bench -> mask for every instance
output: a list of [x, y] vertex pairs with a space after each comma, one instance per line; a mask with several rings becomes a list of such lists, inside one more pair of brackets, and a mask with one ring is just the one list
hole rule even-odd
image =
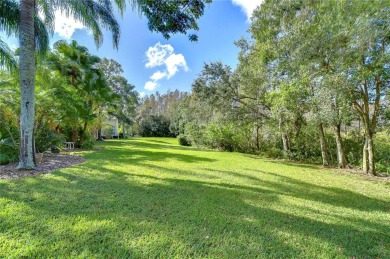
[[75, 142], [65, 142], [66, 147], [64, 148], [66, 149], [70, 149], [68, 150], [73, 149], [74, 149], [75, 145]]

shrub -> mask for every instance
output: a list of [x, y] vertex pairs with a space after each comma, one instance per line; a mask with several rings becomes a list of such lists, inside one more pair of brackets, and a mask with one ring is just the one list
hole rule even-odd
[[139, 134], [144, 137], [172, 137], [176, 136], [170, 131], [170, 123], [169, 119], [163, 116], [158, 116], [152, 115], [147, 117], [146, 117], [141, 120], [139, 126]]
[[84, 136], [84, 140], [81, 144], [80, 142], [80, 148], [85, 149], [92, 149], [94, 146], [96, 141], [95, 140], [93, 136], [88, 132], [86, 132]]
[[40, 127], [40, 128], [36, 130], [35, 135], [35, 147], [37, 151], [41, 153], [47, 151], [48, 149], [55, 148], [59, 148], [65, 141], [65, 137], [63, 134], [59, 134], [54, 131], [50, 129], [45, 125], [44, 125]]
[[280, 149], [276, 147], [270, 147], [270, 148], [266, 150], [264, 154], [266, 154], [264, 155], [270, 158], [284, 158], [284, 152]]
[[348, 163], [352, 165], [360, 165], [362, 161], [362, 152], [364, 141], [364, 139], [362, 135], [359, 131], [355, 130], [351, 130], [349, 131], [348, 131], [344, 139], [344, 147], [347, 158]]
[[379, 172], [382, 172], [390, 174], [390, 136], [388, 133], [384, 132], [380, 132], [376, 134], [374, 142], [375, 145], [376, 167]]
[[205, 144], [211, 147], [226, 151], [234, 151], [236, 144], [234, 138], [235, 135], [233, 123], [223, 123], [213, 122], [208, 125], [207, 126], [205, 132]]
[[13, 142], [10, 138], [0, 139], [0, 163], [1, 165], [6, 164], [17, 161], [19, 157], [19, 150], [18, 145]]
[[192, 145], [200, 146], [205, 145], [204, 134], [205, 130], [205, 126], [192, 122], [185, 124], [185, 128], [184, 130], [185, 134], [189, 140], [190, 140]]
[[178, 138], [179, 144], [183, 146], [191, 146], [192, 144], [191, 145], [191, 140], [188, 138], [189, 137], [183, 134], [181, 134], [176, 138]]
[[0, 105], [0, 164], [6, 164], [17, 161], [19, 157], [19, 131], [18, 127], [19, 125], [19, 121], [16, 115], [12, 111], [9, 107], [4, 106]]

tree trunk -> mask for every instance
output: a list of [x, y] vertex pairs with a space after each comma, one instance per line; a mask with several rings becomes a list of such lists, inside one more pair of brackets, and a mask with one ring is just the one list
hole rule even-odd
[[367, 141], [367, 145], [368, 163], [368, 174], [377, 175], [375, 167], [374, 145], [373, 138], [372, 134], [368, 134], [366, 137]]
[[362, 169], [364, 174], [368, 174], [368, 149], [367, 151], [368, 146], [368, 142], [367, 138], [365, 138], [365, 142], [363, 148], [362, 165]]
[[281, 117], [279, 120], [279, 128], [281, 132], [282, 141], [283, 145], [283, 152], [285, 157], [287, 157], [287, 154], [289, 150], [289, 142], [287, 133], [284, 132], [283, 126], [284, 122], [283, 124], [283, 120]]
[[82, 132], [80, 139], [80, 144], [79, 142], [80, 147], [82, 146], [85, 140], [85, 137], [88, 125], [88, 121], [85, 121], [84, 124]]
[[258, 151], [260, 149], [259, 134], [259, 127], [257, 124], [256, 129], [256, 147]]
[[72, 143], [73, 142], [77, 142], [79, 127], [78, 123], [76, 122], [74, 126], [71, 138]]
[[104, 139], [102, 137], [102, 132], [101, 127], [98, 131], [98, 136], [97, 141], [104, 141]]
[[288, 135], [284, 132], [281, 133], [283, 145], [283, 150], [286, 154], [289, 150], [289, 144]]
[[35, 113], [35, 101], [34, 97], [35, 87], [35, 51], [34, 28], [35, 0], [20, 0], [20, 33], [19, 37], [20, 49], [19, 67], [20, 79], [21, 106], [20, 125], [20, 159], [17, 168], [20, 169], [35, 169], [34, 154], [35, 153], [34, 146], [34, 134], [33, 136]]
[[338, 166], [341, 168], [345, 168], [347, 164], [346, 158], [345, 155], [344, 148], [341, 135], [341, 125], [339, 124], [333, 126], [334, 130], [334, 133], [337, 146], [337, 150]]
[[324, 132], [323, 125], [321, 122], [318, 126], [320, 140], [321, 152], [323, 162], [323, 166], [329, 166], [328, 148], [327, 145]]

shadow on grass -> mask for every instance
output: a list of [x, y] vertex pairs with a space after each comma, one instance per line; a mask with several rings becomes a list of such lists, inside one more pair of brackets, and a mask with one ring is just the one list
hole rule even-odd
[[[268, 172], [261, 170], [245, 169], [256, 173], [260, 176], [256, 177], [240, 173], [225, 170], [205, 169], [202, 170], [210, 170], [242, 179], [245, 179], [257, 186], [260, 186], [277, 194], [284, 195], [311, 201], [320, 202], [334, 206], [338, 206], [343, 208], [364, 211], [379, 211], [386, 212], [390, 210], [388, 204], [384, 201], [366, 196], [346, 189], [331, 187], [327, 187], [309, 183], [279, 174]], [[261, 179], [261, 175], [268, 175], [273, 176], [275, 181], [265, 181]]]
[[[90, 156], [95, 160], [72, 168], [54, 172], [51, 176], [0, 182], [0, 202], [2, 209], [0, 216], [0, 240], [3, 244], [0, 257], [10, 256], [11, 251], [15, 257], [62, 257], [69, 256], [113, 258], [136, 257], [217, 257], [234, 258], [361, 257], [387, 257], [390, 240], [387, 222], [375, 222], [370, 219], [340, 217], [337, 221], [331, 216], [302, 207], [301, 210], [316, 214], [320, 218], [315, 219], [279, 209], [275, 205], [284, 206], [279, 197], [286, 196], [323, 203], [359, 211], [384, 211], [385, 202], [343, 189], [323, 187], [265, 171], [257, 171], [260, 177], [224, 170], [211, 170], [219, 174], [212, 176], [204, 173], [169, 169], [169, 177], [162, 178], [137, 172], [115, 170], [107, 168], [108, 163], [132, 164], [142, 168], [158, 171], [167, 169], [147, 162], [179, 161], [189, 163], [211, 163], [216, 160], [201, 156], [170, 152], [161, 147], [150, 150], [143, 143], [132, 145], [125, 152], [108, 145], [110, 152], [100, 151]], [[252, 184], [238, 184], [222, 181], [225, 175], [244, 179]], [[182, 179], [178, 177], [196, 175], [199, 179]], [[262, 174], [279, 181], [261, 180]], [[29, 244], [27, 248], [17, 244]]]
[[[360, 220], [362, 228], [343, 221], [339, 224], [332, 224], [276, 210], [267, 205], [279, 202], [278, 196], [281, 192], [233, 184], [157, 177], [140, 174], [129, 174], [127, 179], [123, 179], [123, 172], [107, 169], [104, 174], [100, 174], [94, 177], [93, 173], [84, 176], [61, 171], [53, 173], [54, 178], [37, 179], [33, 181], [23, 179], [17, 184], [1, 182], [0, 197], [14, 203], [21, 204], [24, 208], [16, 212], [16, 219], [2, 215], [0, 225], [2, 232], [7, 234], [10, 242], [18, 240], [20, 236], [11, 233], [26, 232], [30, 242], [37, 244], [37, 250], [27, 256], [57, 255], [59, 249], [60, 253], [77, 255], [84, 254], [91, 256], [131, 256], [154, 257], [164, 256], [217, 257], [310, 257], [316, 256], [308, 251], [306, 245], [330, 257], [341, 256], [355, 256], [364, 257], [381, 256], [381, 247], [385, 248], [390, 238], [384, 224]], [[248, 200], [258, 200], [258, 207], [248, 203]], [[53, 231], [53, 224], [62, 226], [62, 230]], [[149, 184], [142, 184], [134, 179], [146, 179]], [[55, 246], [57, 242], [67, 245], [61, 248]], [[297, 244], [288, 235], [294, 235], [298, 240]], [[81, 229], [74, 229], [83, 222]], [[376, 204], [379, 208], [383, 204]]]
[[106, 146], [110, 146], [113, 148], [114, 144], [116, 146], [129, 147], [129, 145], [134, 148], [146, 149], [162, 150], [160, 149], [173, 150], [191, 151], [196, 152], [213, 152], [212, 150], [202, 149], [198, 149], [194, 147], [190, 146], [182, 146], [176, 145], [167, 141], [162, 141], [146, 138], [131, 138], [133, 139], [123, 140], [112, 140], [104, 142], [99, 142], [99, 145]]

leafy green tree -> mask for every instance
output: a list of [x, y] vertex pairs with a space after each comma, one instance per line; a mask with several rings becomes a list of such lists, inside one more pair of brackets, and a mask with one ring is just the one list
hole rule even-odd
[[[34, 159], [34, 148], [33, 135], [35, 111], [35, 100], [34, 96], [35, 86], [35, 42], [36, 28], [39, 24], [34, 21], [37, 16], [37, 9], [43, 10], [45, 15], [45, 24], [41, 27], [50, 31], [53, 31], [54, 12], [57, 8], [68, 14], [72, 13], [75, 18], [82, 21], [85, 26], [92, 30], [96, 44], [100, 45], [102, 41], [102, 33], [100, 25], [107, 27], [113, 32], [113, 37], [114, 45], [117, 46], [119, 38], [119, 27], [114, 17], [110, 1], [53, 1], [49, 0], [45, 1], [20, 0], [20, 7], [14, 10], [20, 11], [20, 15], [17, 15], [19, 27], [20, 57], [19, 69], [20, 73], [21, 103], [21, 134], [20, 157], [18, 168], [31, 169], [35, 168]], [[43, 47], [47, 49], [48, 43], [47, 39]]]
[[[35, 36], [38, 28], [45, 30], [53, 31], [54, 21], [54, 13], [56, 9], [63, 10], [67, 15], [71, 14], [92, 31], [95, 41], [98, 47], [102, 42], [102, 35], [101, 25], [113, 32], [113, 43], [116, 48], [119, 38], [119, 26], [115, 19], [111, 1], [75, 0], [58, 1], [52, 0], [30, 1], [32, 0], [20, 0], [19, 7], [14, 0], [3, 0], [4, 3], [15, 8], [11, 9], [7, 9], [7, 14], [14, 13], [5, 17], [1, 21], [7, 25], [0, 28], [8, 33], [18, 34], [20, 41], [20, 82], [22, 103], [21, 108], [21, 143], [19, 168], [33, 169], [35, 166], [33, 157], [34, 153], [33, 134], [35, 107], [34, 93], [35, 87], [35, 60], [34, 55], [36, 44], [42, 40], [47, 39], [42, 46], [44, 50], [48, 45], [48, 37], [36, 37], [40, 40], [35, 41]], [[197, 30], [198, 28], [196, 20], [202, 15], [204, 11], [205, 3], [211, 2], [210, 0], [170, 1], [135, 1], [130, 1], [133, 6], [138, 6], [141, 13], [145, 14], [149, 21], [149, 27], [151, 30], [161, 32], [167, 39], [170, 34], [179, 33], [186, 33], [189, 29]], [[38, 19], [37, 10], [43, 11], [45, 18], [44, 24], [37, 23], [34, 19]], [[125, 9], [125, 0], [116, 0], [115, 3], [121, 11]], [[197, 40], [196, 35], [190, 34], [190, 40]]]
[[123, 70], [121, 65], [117, 62], [115, 60], [103, 58], [98, 64], [98, 68], [102, 71], [105, 76], [107, 80], [108, 84], [114, 93], [118, 95], [118, 97], [115, 102], [115, 105], [112, 106], [113, 109], [109, 109], [108, 112], [110, 115], [114, 115], [122, 126], [122, 130], [123, 138], [125, 135], [125, 125], [129, 126], [132, 125], [135, 120], [135, 113], [136, 107], [138, 103], [138, 94], [135, 90], [135, 86], [129, 83], [126, 78], [122, 77]]
[[[73, 105], [76, 109], [79, 117], [83, 122], [79, 144], [81, 146], [83, 146], [88, 131], [88, 127], [93, 120], [97, 118], [100, 107], [114, 103], [114, 100], [119, 98], [119, 95], [114, 93], [109, 86], [108, 82], [103, 72], [97, 67], [100, 61], [99, 57], [90, 54], [86, 47], [78, 45], [77, 42], [73, 41], [69, 44], [64, 41], [59, 41], [54, 44], [55, 53], [49, 57], [51, 66], [61, 73], [67, 78], [68, 84], [74, 87], [79, 97], [74, 100]], [[78, 130], [77, 126], [74, 130]]]

